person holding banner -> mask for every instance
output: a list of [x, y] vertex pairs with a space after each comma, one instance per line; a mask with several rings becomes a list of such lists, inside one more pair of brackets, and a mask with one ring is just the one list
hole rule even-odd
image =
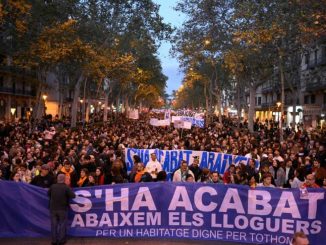
[[75, 193], [65, 184], [66, 174], [59, 174], [57, 177], [57, 183], [52, 185], [48, 191], [48, 195], [50, 199], [51, 226], [52, 240], [52, 244], [60, 245], [65, 244], [66, 240], [66, 228], [68, 219], [67, 215], [69, 200], [76, 197]]
[[151, 175], [147, 172], [145, 170], [144, 164], [140, 162], [138, 163], [137, 164], [137, 171], [135, 172], [130, 174], [130, 182], [138, 183], [141, 182], [151, 182], [152, 180], [152, 179]]
[[158, 172], [162, 171], [162, 166], [159, 161], [158, 161], [155, 153], [152, 153], [151, 156], [151, 160], [147, 163], [145, 171], [149, 173], [154, 181], [156, 181]]
[[189, 167], [189, 168], [193, 173], [195, 177], [195, 181], [197, 182], [202, 174], [202, 170], [199, 166], [199, 157], [197, 156], [192, 157], [194, 158], [193, 162]]
[[271, 187], [275, 188], [275, 187], [272, 183], [272, 174], [270, 173], [265, 173], [262, 178], [263, 182], [258, 184], [257, 186], [260, 187]]
[[194, 179], [194, 175], [193, 173], [188, 167], [188, 163], [184, 160], [182, 160], [180, 167], [174, 174], [173, 177], [173, 182], [186, 182], [187, 180], [187, 175], [189, 174], [193, 176]]

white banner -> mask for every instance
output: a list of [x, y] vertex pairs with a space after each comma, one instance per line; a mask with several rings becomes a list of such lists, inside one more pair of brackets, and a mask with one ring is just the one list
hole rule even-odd
[[170, 124], [170, 120], [168, 119], [164, 120], [160, 120], [156, 118], [151, 118], [149, 123], [151, 124], [149, 125], [156, 126], [169, 126]]
[[190, 122], [183, 121], [179, 120], [175, 120], [174, 123], [174, 127], [176, 128], [191, 129], [192, 123]]
[[128, 118], [131, 119], [138, 120], [139, 118], [139, 113], [138, 109], [133, 109], [135, 110], [129, 110], [128, 113]]

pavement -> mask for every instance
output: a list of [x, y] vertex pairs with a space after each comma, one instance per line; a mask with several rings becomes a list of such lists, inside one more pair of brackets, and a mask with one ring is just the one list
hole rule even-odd
[[[97, 245], [101, 244], [120, 245], [163, 245], [204, 245], [202, 244], [209, 245], [243, 245], [246, 243], [240, 243], [217, 241], [190, 240], [158, 239], [124, 239], [118, 238], [120, 239], [106, 238], [69, 238], [66, 245]], [[7, 245], [47, 245], [51, 244], [50, 238], [0, 238], [0, 244]]]

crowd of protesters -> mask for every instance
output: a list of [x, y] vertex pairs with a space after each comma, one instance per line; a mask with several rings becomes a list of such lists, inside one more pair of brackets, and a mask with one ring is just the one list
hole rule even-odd
[[[148, 125], [149, 115], [141, 115], [140, 120], [130, 120], [121, 115], [110, 116], [108, 123], [96, 123], [81, 125], [72, 130], [65, 121], [45, 117], [41, 122], [22, 121], [14, 123], [0, 125], [0, 179], [28, 183], [48, 189], [56, 180], [57, 174], [65, 174], [67, 184], [72, 187], [80, 187], [131, 182], [167, 181], [167, 175], [153, 153], [146, 166], [136, 154], [133, 158], [134, 166], [128, 172], [124, 160], [124, 148], [152, 149], [156, 148], [166, 150], [186, 149], [200, 151], [211, 151], [246, 156], [251, 158], [248, 165], [241, 163], [237, 165], [231, 164], [227, 171], [222, 175], [200, 166], [200, 160], [196, 157], [191, 165], [183, 160], [172, 175], [171, 181], [180, 181], [248, 185], [253, 188], [257, 186], [289, 188], [320, 187], [326, 188], [326, 170], [325, 131], [319, 128], [306, 130], [302, 128], [295, 130], [288, 128], [284, 131], [284, 140], [280, 143], [278, 126], [277, 122], [255, 122], [255, 133], [249, 133], [246, 122], [238, 124], [236, 120], [224, 118], [221, 124], [216, 117], [204, 128], [198, 128], [194, 127], [190, 130], [179, 131], [173, 127], [155, 127]], [[255, 163], [255, 159], [261, 162], [258, 169]]]

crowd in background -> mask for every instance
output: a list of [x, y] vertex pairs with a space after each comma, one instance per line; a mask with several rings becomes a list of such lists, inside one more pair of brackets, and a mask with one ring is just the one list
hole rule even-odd
[[[0, 125], [0, 179], [27, 183], [46, 188], [50, 187], [54, 183], [58, 174], [62, 173], [66, 175], [67, 184], [73, 187], [83, 187], [87, 186], [133, 182], [166, 181], [169, 174], [162, 169], [162, 165], [153, 153], [148, 164], [142, 163], [139, 156], [135, 155], [132, 169], [127, 170], [124, 154], [124, 148], [154, 149], [152, 148], [167, 150], [186, 149], [200, 151], [211, 151], [245, 156], [251, 158], [248, 165], [241, 163], [237, 165], [231, 164], [227, 171], [222, 175], [200, 166], [200, 159], [195, 158], [190, 166], [186, 161], [180, 162], [179, 168], [175, 169], [171, 176], [171, 181], [181, 181], [226, 184], [240, 184], [252, 187], [260, 186], [288, 188], [309, 187], [321, 187], [326, 188], [326, 169], [325, 132], [318, 128], [305, 130], [301, 128], [295, 131], [289, 128], [284, 130], [284, 140], [280, 142], [277, 122], [256, 122], [254, 127], [255, 133], [249, 133], [246, 122], [238, 123], [236, 119], [224, 118], [221, 124], [217, 118], [213, 118], [212, 122], [204, 128], [198, 128], [194, 127], [190, 130], [179, 130], [172, 127], [155, 127], [148, 125], [149, 115], [141, 115], [139, 120], [130, 120], [121, 115], [111, 115], [108, 123], [93, 122], [89, 124], [80, 125], [72, 130], [65, 121], [49, 117], [39, 122], [22, 121], [14, 123]], [[255, 163], [255, 159], [260, 162], [259, 168]]]

